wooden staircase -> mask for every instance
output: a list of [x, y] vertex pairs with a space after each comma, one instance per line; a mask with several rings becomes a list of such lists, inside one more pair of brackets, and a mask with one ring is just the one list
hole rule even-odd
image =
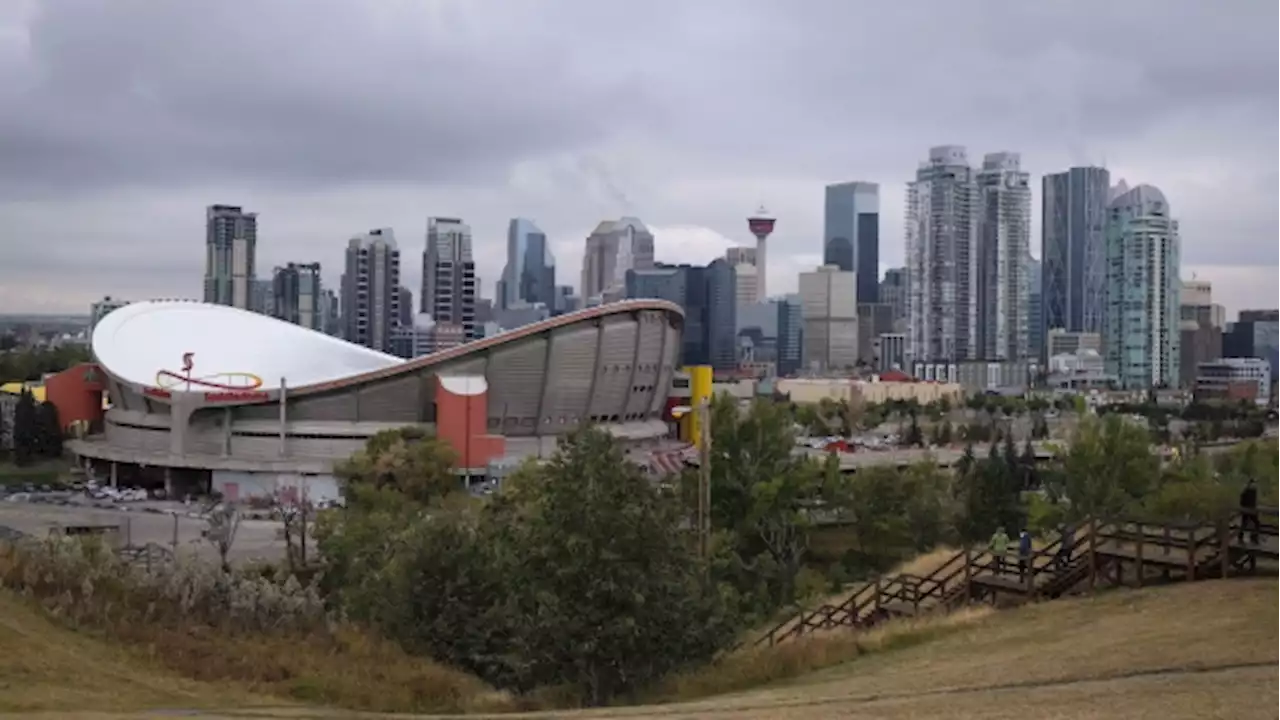
[[772, 645], [809, 634], [842, 628], [863, 629], [892, 618], [949, 612], [974, 602], [1008, 605], [1050, 600], [1107, 587], [1144, 585], [1227, 577], [1256, 571], [1258, 562], [1273, 563], [1278, 559], [1277, 508], [1258, 508], [1258, 544], [1247, 536], [1240, 542], [1241, 511], [1218, 523], [1155, 523], [1132, 519], [1090, 520], [1083, 522], [1070, 552], [1060, 557], [1061, 539], [1031, 554], [1022, 568], [1013, 553], [1000, 558], [985, 550], [963, 549], [927, 575], [900, 574], [863, 584], [843, 601], [800, 612], [779, 623], [753, 642], [754, 646]]

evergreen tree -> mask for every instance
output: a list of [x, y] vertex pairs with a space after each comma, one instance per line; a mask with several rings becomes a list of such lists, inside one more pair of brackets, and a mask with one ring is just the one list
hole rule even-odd
[[923, 446], [924, 442], [923, 434], [919, 426], [917, 414], [912, 410], [910, 425], [906, 437], [905, 445], [917, 447]]
[[0, 404], [0, 460], [5, 460], [9, 458], [10, 450], [11, 438], [8, 437], [9, 423], [3, 408], [3, 404]]
[[21, 466], [27, 465], [38, 453], [38, 420], [35, 400], [30, 391], [23, 389], [14, 410], [12, 434], [13, 438], [13, 453], [15, 463]]
[[63, 433], [56, 406], [51, 402], [45, 401], [36, 408], [36, 443], [38, 454], [47, 458], [57, 458], [62, 456]]
[[953, 440], [954, 431], [950, 420], [946, 419], [943, 423], [939, 432], [939, 445], [949, 445]]
[[1024, 445], [1022, 455], [1020, 461], [1024, 489], [1034, 490], [1039, 488], [1039, 484], [1037, 476], [1037, 460], [1035, 450], [1029, 438]]

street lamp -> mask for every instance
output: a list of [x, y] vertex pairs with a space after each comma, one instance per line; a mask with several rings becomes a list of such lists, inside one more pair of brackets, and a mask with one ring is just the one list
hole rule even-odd
[[710, 463], [711, 459], [711, 433], [710, 400], [705, 399], [693, 406], [677, 406], [672, 408], [672, 416], [678, 420], [688, 414], [696, 421], [698, 428], [698, 437], [694, 439], [699, 451], [699, 479], [697, 497], [697, 519], [696, 524], [699, 537], [699, 552], [708, 560], [710, 556], [711, 519], [710, 515], [711, 497]]

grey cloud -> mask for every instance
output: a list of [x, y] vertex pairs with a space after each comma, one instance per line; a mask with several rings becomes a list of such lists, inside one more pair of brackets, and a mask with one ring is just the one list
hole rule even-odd
[[[359, 3], [262, 1], [189, 4], [98, 0], [45, 3], [31, 25], [27, 83], [0, 95], [11, 110], [0, 116], [0, 152], [9, 189], [160, 185], [236, 181], [248, 184], [317, 186], [370, 180], [426, 183], [499, 181], [511, 159], [597, 140], [639, 117], [592, 111], [644, 101], [645, 88], [604, 63], [584, 74], [575, 54], [532, 21], [525, 34], [506, 27], [477, 25], [468, 13], [427, 12], [433, 5]], [[517, 21], [538, 19], [513, 7]], [[396, 7], [404, 11], [401, 17], [378, 17]]]
[[[391, 224], [409, 253], [417, 253], [427, 214], [463, 215], [475, 229], [485, 287], [493, 286], [507, 217], [524, 214], [571, 248], [600, 217], [634, 213], [655, 226], [702, 225], [744, 241], [744, 215], [762, 200], [780, 214], [776, 253], [815, 254], [821, 231], [821, 184], [855, 178], [882, 183], [882, 260], [901, 258], [901, 187], [931, 144], [964, 143], [974, 156], [998, 149], [1017, 150], [1036, 176], [1075, 163], [1107, 162], [1131, 180], [1161, 185], [1184, 224], [1184, 262], [1216, 265], [1276, 263], [1277, 4], [1245, 0], [1223, 7], [1198, 0], [911, 2], [828, 0], [782, 3], [771, 0], [557, 0], [495, 3], [476, 0], [226, 0], [196, 3], [134, 0], [47, 0], [29, 17], [0, 0], [0, 229], [0, 288], [25, 274], [63, 272], [98, 293], [127, 294], [118, 284], [133, 269], [197, 291], [202, 260], [202, 205], [237, 202], [261, 212], [260, 265], [316, 258], [332, 265], [343, 237], [367, 227]], [[565, 276], [575, 279], [578, 252], [557, 253]]]

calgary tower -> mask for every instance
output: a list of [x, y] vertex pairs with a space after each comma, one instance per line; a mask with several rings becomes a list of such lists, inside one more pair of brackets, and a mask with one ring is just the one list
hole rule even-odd
[[767, 239], [774, 229], [776, 220], [762, 205], [754, 215], [748, 218], [749, 231], [754, 235], [757, 241], [756, 250], [756, 261], [758, 292], [758, 296], [762, 301], [768, 298], [767, 289]]

